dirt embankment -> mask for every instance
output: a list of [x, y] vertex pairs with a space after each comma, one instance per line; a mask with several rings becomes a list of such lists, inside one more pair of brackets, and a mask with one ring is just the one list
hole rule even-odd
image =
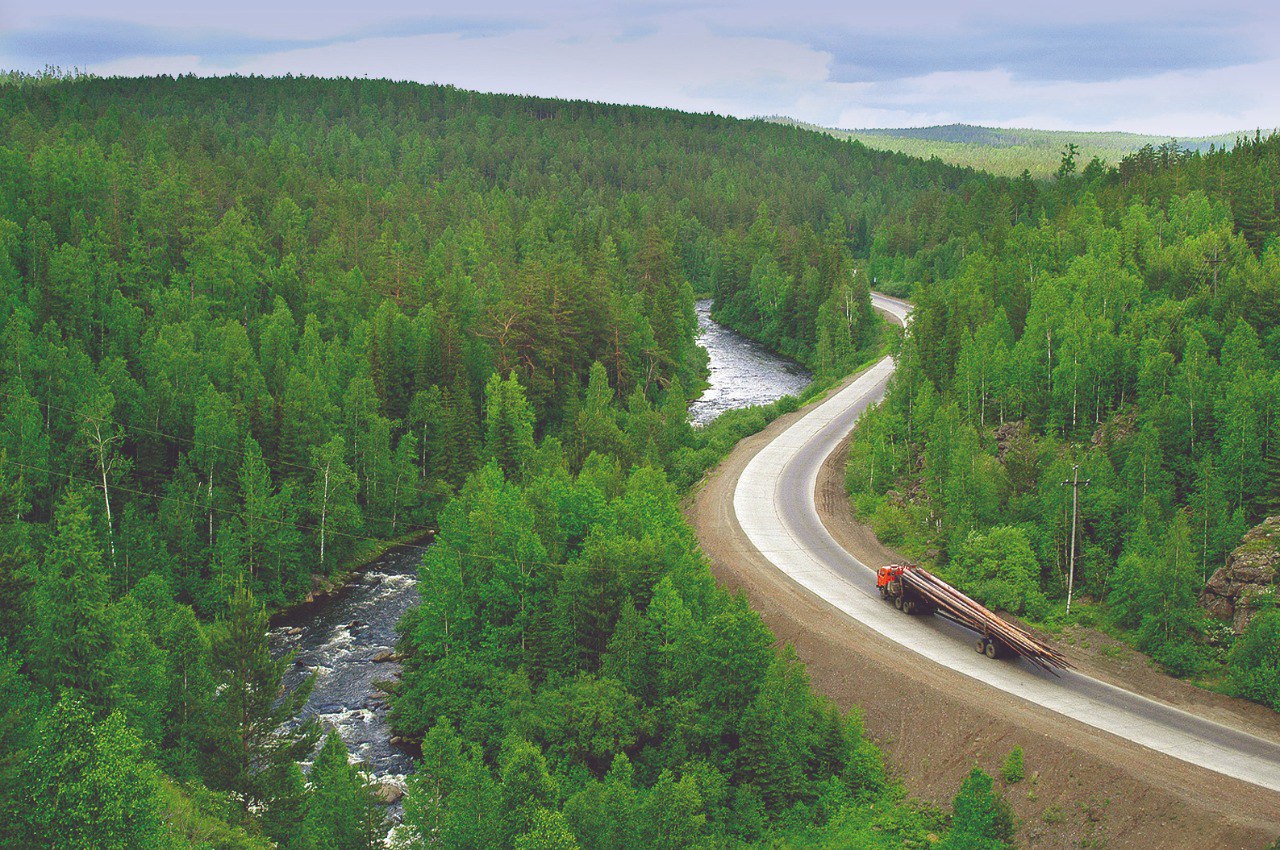
[[[861, 707], [868, 733], [884, 748], [891, 765], [912, 795], [947, 806], [964, 776], [975, 763], [994, 775], [1015, 744], [1024, 748], [1027, 779], [1004, 790], [1021, 823], [1020, 843], [1030, 848], [1094, 847], [1174, 850], [1263, 849], [1280, 835], [1280, 794], [1212, 773], [1068, 719], [911, 655], [789, 580], [748, 544], [732, 512], [733, 490], [744, 467], [756, 452], [803, 413], [777, 419], [764, 431], [743, 441], [688, 499], [685, 510], [722, 586], [742, 591], [782, 642], [791, 643], [806, 663], [814, 686], [844, 708]], [[1063, 648], [1081, 671], [1266, 737], [1280, 739], [1280, 719], [1263, 708], [1205, 692], [1157, 673], [1133, 653], [1101, 635], [1085, 633]], [[843, 486], [844, 448], [829, 459], [818, 484], [818, 508], [834, 537], [867, 564], [876, 565], [901, 560], [851, 517]]]

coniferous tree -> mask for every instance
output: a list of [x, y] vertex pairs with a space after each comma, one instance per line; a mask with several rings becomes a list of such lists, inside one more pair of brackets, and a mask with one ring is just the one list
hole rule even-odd
[[1012, 812], [1007, 802], [994, 791], [992, 778], [976, 766], [964, 781], [954, 800], [954, 816], [951, 830], [939, 846], [952, 850], [1001, 850], [1012, 846], [1015, 830]]
[[485, 448], [487, 456], [497, 461], [509, 479], [516, 480], [520, 479], [534, 449], [533, 412], [526, 399], [523, 389], [512, 373], [504, 380], [495, 372], [486, 385]]
[[195, 775], [198, 768], [199, 750], [213, 730], [210, 725], [209, 711], [214, 697], [214, 682], [210, 665], [211, 646], [207, 635], [190, 606], [178, 605], [173, 610], [164, 626], [162, 640], [167, 662], [164, 678], [168, 691], [165, 707], [163, 743], [172, 771], [180, 777]]
[[358, 767], [349, 763], [347, 747], [336, 732], [330, 732], [326, 737], [315, 759], [309, 777], [310, 789], [306, 797], [305, 810], [297, 839], [292, 845], [302, 850], [371, 850], [381, 844], [385, 834], [382, 811], [378, 804], [371, 786], [365, 779]]
[[33, 576], [33, 559], [28, 526], [22, 519], [31, 508], [24, 496], [25, 489], [22, 477], [8, 462], [7, 450], [0, 448], [0, 640], [12, 648], [19, 646], [27, 627], [25, 604]]
[[54, 529], [32, 592], [32, 613], [29, 635], [34, 670], [42, 683], [56, 692], [73, 692], [82, 695], [94, 708], [106, 705], [108, 683], [103, 662], [112, 648], [112, 636], [108, 615], [108, 580], [100, 546], [93, 532], [89, 514], [80, 491], [71, 489], [60, 499], [54, 518]]
[[313, 720], [286, 729], [308, 697], [314, 680], [310, 679], [281, 698], [283, 674], [293, 660], [288, 656], [272, 660], [266, 638], [268, 623], [266, 612], [247, 587], [238, 584], [232, 592], [225, 614], [210, 627], [210, 665], [216, 686], [209, 710], [210, 733], [204, 748], [202, 769], [211, 785], [241, 794], [247, 808], [259, 802], [269, 807], [287, 783], [290, 766], [313, 749], [318, 736]]

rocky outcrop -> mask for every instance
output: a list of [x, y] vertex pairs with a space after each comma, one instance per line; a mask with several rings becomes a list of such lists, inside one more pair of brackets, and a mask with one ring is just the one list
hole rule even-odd
[[396, 782], [385, 780], [376, 784], [374, 790], [376, 799], [381, 803], [385, 805], [391, 805], [400, 801], [404, 795], [404, 790]]
[[1226, 563], [1213, 574], [1201, 594], [1200, 602], [1209, 614], [1230, 624], [1237, 634], [1242, 633], [1256, 610], [1255, 598], [1262, 594], [1275, 592], [1277, 576], [1280, 571], [1280, 515], [1267, 519], [1246, 534], [1239, 545], [1228, 557]]

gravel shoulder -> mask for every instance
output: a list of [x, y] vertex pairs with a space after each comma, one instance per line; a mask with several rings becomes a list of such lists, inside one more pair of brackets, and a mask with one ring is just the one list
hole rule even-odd
[[[1099, 847], [1120, 848], [1264, 848], [1280, 834], [1280, 795], [1164, 756], [977, 683], [936, 664], [910, 661], [900, 648], [791, 581], [749, 545], [733, 513], [733, 489], [748, 460], [804, 412], [799, 411], [777, 420], [762, 432], [742, 441], [687, 500], [685, 510], [720, 584], [744, 594], [781, 641], [794, 645], [816, 688], [845, 709], [860, 707], [869, 734], [884, 748], [892, 767], [912, 795], [946, 806], [966, 773], [976, 763], [995, 775], [1012, 746], [1023, 746], [1028, 779], [1005, 790], [1021, 822], [1020, 842], [1031, 848]], [[1078, 633], [1061, 646], [1083, 672], [1257, 734], [1280, 740], [1280, 718], [1262, 708], [1198, 689], [1153, 671], [1137, 654], [1099, 633]], [[817, 501], [823, 520], [838, 541], [867, 564], [902, 560], [853, 519], [843, 485], [843, 449], [831, 456], [819, 479]]]

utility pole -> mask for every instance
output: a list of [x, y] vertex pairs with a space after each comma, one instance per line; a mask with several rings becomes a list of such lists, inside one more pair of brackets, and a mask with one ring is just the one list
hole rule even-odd
[[1073, 492], [1071, 541], [1070, 545], [1068, 590], [1066, 612], [1070, 614], [1073, 593], [1077, 530], [1078, 524], [1078, 496], [1080, 487], [1089, 485], [1091, 479], [1080, 481], [1078, 475], [1080, 465], [1076, 464], [1073, 468], [1073, 476], [1071, 480], [1062, 481], [1062, 486], [1072, 486]]

